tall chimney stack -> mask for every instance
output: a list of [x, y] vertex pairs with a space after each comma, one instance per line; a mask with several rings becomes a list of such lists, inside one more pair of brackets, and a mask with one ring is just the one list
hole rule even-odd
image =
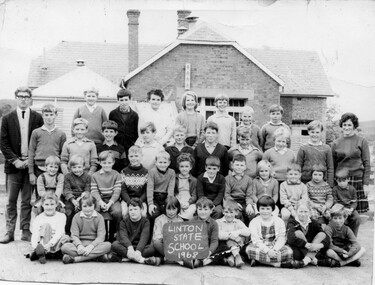
[[127, 11], [128, 21], [128, 71], [130, 72], [137, 68], [138, 66], [139, 58], [138, 37], [138, 31], [140, 11], [138, 10], [129, 10]]
[[189, 10], [179, 10], [177, 11], [178, 19], [177, 18], [178, 25], [177, 29], [178, 33], [178, 37], [179, 36], [188, 30], [189, 26], [188, 22], [186, 21], [186, 17], [188, 17], [191, 13], [191, 11]]

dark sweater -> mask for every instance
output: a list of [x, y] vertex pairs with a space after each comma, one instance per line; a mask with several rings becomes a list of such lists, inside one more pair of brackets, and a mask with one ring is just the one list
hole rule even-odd
[[[115, 163], [112, 168], [118, 172], [120, 173], [123, 168], [127, 165], [126, 155], [124, 147], [116, 142], [110, 146], [109, 146], [104, 142], [101, 144], [97, 144], [97, 154], [99, 158], [100, 153], [104, 151], [111, 151], [113, 154], [115, 159]], [[97, 170], [100, 170], [101, 167], [99, 163], [98, 166]]]
[[206, 158], [210, 156], [210, 155], [218, 157], [220, 160], [220, 170], [219, 172], [225, 177], [228, 173], [228, 165], [229, 167], [228, 155], [226, 147], [225, 147], [219, 143], [216, 146], [213, 152], [210, 154], [205, 147], [204, 143], [201, 143], [196, 146], [193, 153], [193, 156], [195, 160], [195, 164], [192, 173], [194, 177], [198, 177], [201, 174], [205, 172], [205, 164]]
[[331, 223], [327, 225], [325, 229], [325, 233], [329, 236], [331, 241], [330, 248], [331, 249], [338, 253], [343, 253], [345, 249], [348, 253], [349, 258], [350, 257], [359, 251], [361, 247], [356, 238], [356, 237], [353, 232], [348, 226], [344, 225], [343, 225], [341, 229], [340, 229], [335, 228]]
[[150, 224], [148, 218], [142, 217], [138, 222], [132, 222], [128, 216], [126, 219], [121, 221], [120, 224], [117, 238], [118, 242], [127, 248], [130, 246], [133, 246], [135, 250], [142, 252], [148, 242], [150, 235]]
[[[190, 195], [189, 204], [193, 204], [195, 203], [197, 199], [197, 195], [196, 191], [197, 187], [197, 179], [191, 175], [190, 175], [188, 179], [189, 185], [189, 189]], [[177, 196], [179, 192], [179, 176], [177, 173], [176, 177], [175, 190], [175, 195]]]
[[224, 197], [226, 182], [225, 177], [219, 173], [218, 172], [212, 184], [209, 182], [208, 178], [204, 177], [203, 178], [204, 174], [203, 172], [197, 179], [197, 198], [199, 199], [202, 197], [206, 197], [212, 201], [215, 206], [220, 205], [221, 205]]
[[[219, 244], [219, 237], [218, 239], [219, 228], [217, 223], [214, 219], [210, 218], [209, 217], [206, 221], [208, 234], [209, 250], [211, 253], [212, 254], [215, 252]], [[194, 221], [203, 221], [198, 217], [194, 217], [193, 220]]]
[[170, 154], [170, 158], [171, 164], [170, 162], [169, 168], [173, 169], [176, 173], [179, 173], [179, 171], [177, 163], [177, 158], [180, 154], [184, 153], [188, 153], [192, 155], [193, 155], [193, 148], [187, 145], [186, 145], [179, 151], [177, 147], [173, 146], [169, 146], [165, 148], [165, 152], [166, 151]]
[[122, 182], [121, 191], [121, 197], [126, 203], [130, 203], [131, 198], [140, 198], [141, 201], [144, 202], [146, 201], [146, 189], [147, 185], [148, 173], [147, 169], [141, 165], [137, 166], [132, 166], [130, 165], [121, 171]]
[[335, 187], [334, 185], [332, 192], [333, 198], [333, 202], [334, 204], [338, 203], [343, 205], [348, 208], [351, 208], [356, 209], [357, 205], [357, 193], [356, 189], [352, 186], [348, 185], [346, 189], [343, 189], [337, 185]]
[[64, 185], [63, 194], [65, 198], [66, 201], [70, 201], [72, 198], [76, 199], [84, 192], [90, 192], [91, 176], [86, 172], [84, 172], [81, 176], [77, 176], [71, 172], [68, 172], [64, 177]]

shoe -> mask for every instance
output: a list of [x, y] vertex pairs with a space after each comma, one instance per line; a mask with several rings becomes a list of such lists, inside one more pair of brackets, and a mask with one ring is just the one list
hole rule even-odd
[[108, 256], [109, 262], [121, 262], [122, 260], [123, 259], [116, 254], [114, 253], [108, 253]]
[[26, 229], [28, 230], [22, 230], [22, 233], [21, 240], [24, 241], [30, 242], [31, 240], [31, 234], [30, 230]]
[[304, 262], [302, 261], [296, 260], [292, 260], [294, 261], [291, 261], [284, 263], [281, 264], [281, 267], [284, 268], [298, 269], [304, 267]]
[[34, 251], [29, 255], [30, 261], [34, 261], [38, 260], [38, 257], [35, 251]]
[[232, 255], [227, 258], [227, 262], [230, 267], [234, 267], [235, 265], [235, 261], [233, 255]]
[[186, 268], [187, 267], [191, 269], [194, 269], [194, 264], [193, 260], [183, 260], [183, 264]]
[[202, 267], [203, 265], [203, 261], [198, 259], [197, 258], [194, 262], [194, 268]]
[[359, 261], [358, 259], [352, 262], [347, 264], [349, 266], [360, 267], [361, 265], [360, 259]]
[[74, 257], [70, 256], [66, 254], [65, 254], [62, 259], [63, 263], [66, 264], [74, 263]]
[[235, 265], [237, 268], [241, 268], [244, 264], [244, 263], [240, 255], [241, 254], [239, 254], [235, 256]]
[[35, 252], [38, 257], [38, 259], [41, 264], [45, 264], [46, 262], [45, 250], [42, 244], [39, 243], [35, 249]]
[[151, 258], [146, 258], [144, 262], [146, 262], [144, 263], [148, 265], [159, 266], [161, 263], [161, 258], [159, 257], [149, 257]]
[[253, 259], [251, 259], [250, 263], [250, 267], [254, 267], [259, 265], [259, 262], [257, 260]]
[[319, 266], [328, 267], [339, 267], [341, 266], [340, 262], [337, 261], [331, 258], [326, 258], [322, 259], [318, 259], [317, 265]]
[[109, 254], [105, 254], [97, 258], [97, 261], [104, 263], [106, 263], [110, 261], [108, 255]]
[[14, 241], [14, 233], [9, 233], [9, 232], [5, 234], [4, 237], [3, 236], [0, 240], [0, 243], [5, 244], [9, 243], [10, 242]]

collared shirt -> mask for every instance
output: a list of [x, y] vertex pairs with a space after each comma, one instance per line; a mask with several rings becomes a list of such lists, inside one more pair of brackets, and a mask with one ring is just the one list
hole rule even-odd
[[105, 141], [104, 140], [103, 145], [106, 145], [110, 147], [110, 146], [114, 145], [118, 145], [116, 141], [112, 141], [112, 144], [110, 145]]
[[[17, 114], [20, 127], [21, 141], [21, 153], [22, 157], [27, 157], [28, 155], [28, 132], [29, 124], [30, 112], [30, 108], [28, 108], [25, 110], [21, 110], [18, 106], [17, 108]], [[22, 118], [22, 113], [23, 111], [25, 112], [24, 114], [24, 118]]]
[[50, 133], [51, 133], [58, 127], [55, 126], [51, 129], [49, 129], [44, 125], [40, 128]]
[[311, 224], [311, 220], [309, 216], [306, 222], [304, 222], [300, 221], [296, 215], [295, 219], [298, 223], [299, 221], [299, 223], [305, 232], [306, 234], [309, 224], [310, 222]]
[[94, 210], [91, 216], [89, 217], [84, 214], [82, 210], [80, 213], [80, 217], [83, 218], [88, 218], [97, 217], [98, 215], [98, 213]]
[[231, 174], [235, 179], [240, 180], [241, 180], [244, 175], [244, 172], [240, 174], [238, 174], [233, 171], [231, 171]]
[[208, 179], [210, 183], [213, 183], [216, 177], [216, 175], [212, 178], [209, 177], [207, 172], [205, 172], [203, 176], [204, 177]]
[[241, 147], [241, 145], [238, 145], [238, 149], [242, 154], [246, 156], [248, 154], [253, 150], [253, 147], [250, 145], [246, 148]]
[[206, 142], [205, 145], [204, 145], [208, 153], [209, 151], [210, 155], [215, 150], [217, 143], [208, 145]]
[[90, 107], [87, 103], [86, 106], [91, 113], [94, 112], [95, 108], [96, 110], [97, 105], [96, 102], [95, 104], [91, 106]]
[[322, 141], [318, 141], [320, 142], [316, 144], [314, 143], [312, 143], [309, 139], [308, 143], [309, 145], [314, 146], [319, 146], [323, 145], [323, 142]]
[[282, 150], [275, 148], [277, 147], [274, 147], [275, 151], [281, 154], [282, 155], [286, 153], [287, 152], [287, 148], [280, 149]]
[[[68, 144], [72, 143], [76, 143], [79, 139], [75, 137], [73, 137], [67, 142]], [[83, 142], [91, 142], [91, 140], [85, 137], [84, 137], [80, 140]]]

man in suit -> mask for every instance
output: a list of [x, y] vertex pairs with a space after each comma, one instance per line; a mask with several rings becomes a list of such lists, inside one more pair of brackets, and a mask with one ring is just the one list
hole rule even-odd
[[31, 204], [32, 188], [29, 180], [28, 167], [28, 148], [30, 136], [33, 130], [43, 125], [43, 119], [40, 114], [30, 109], [32, 101], [32, 94], [31, 89], [24, 87], [20, 87], [15, 91], [15, 95], [17, 102], [17, 109], [3, 117], [1, 126], [0, 143], [0, 148], [5, 158], [6, 189], [8, 197], [6, 208], [6, 226], [7, 232], [4, 237], [0, 238], [0, 243], [8, 243], [14, 240], [14, 233], [16, 225], [17, 215], [17, 202], [19, 193], [21, 192], [21, 200], [20, 227], [22, 231], [22, 235], [21, 240], [30, 241], [31, 236], [30, 229], [31, 212], [32, 208]]

